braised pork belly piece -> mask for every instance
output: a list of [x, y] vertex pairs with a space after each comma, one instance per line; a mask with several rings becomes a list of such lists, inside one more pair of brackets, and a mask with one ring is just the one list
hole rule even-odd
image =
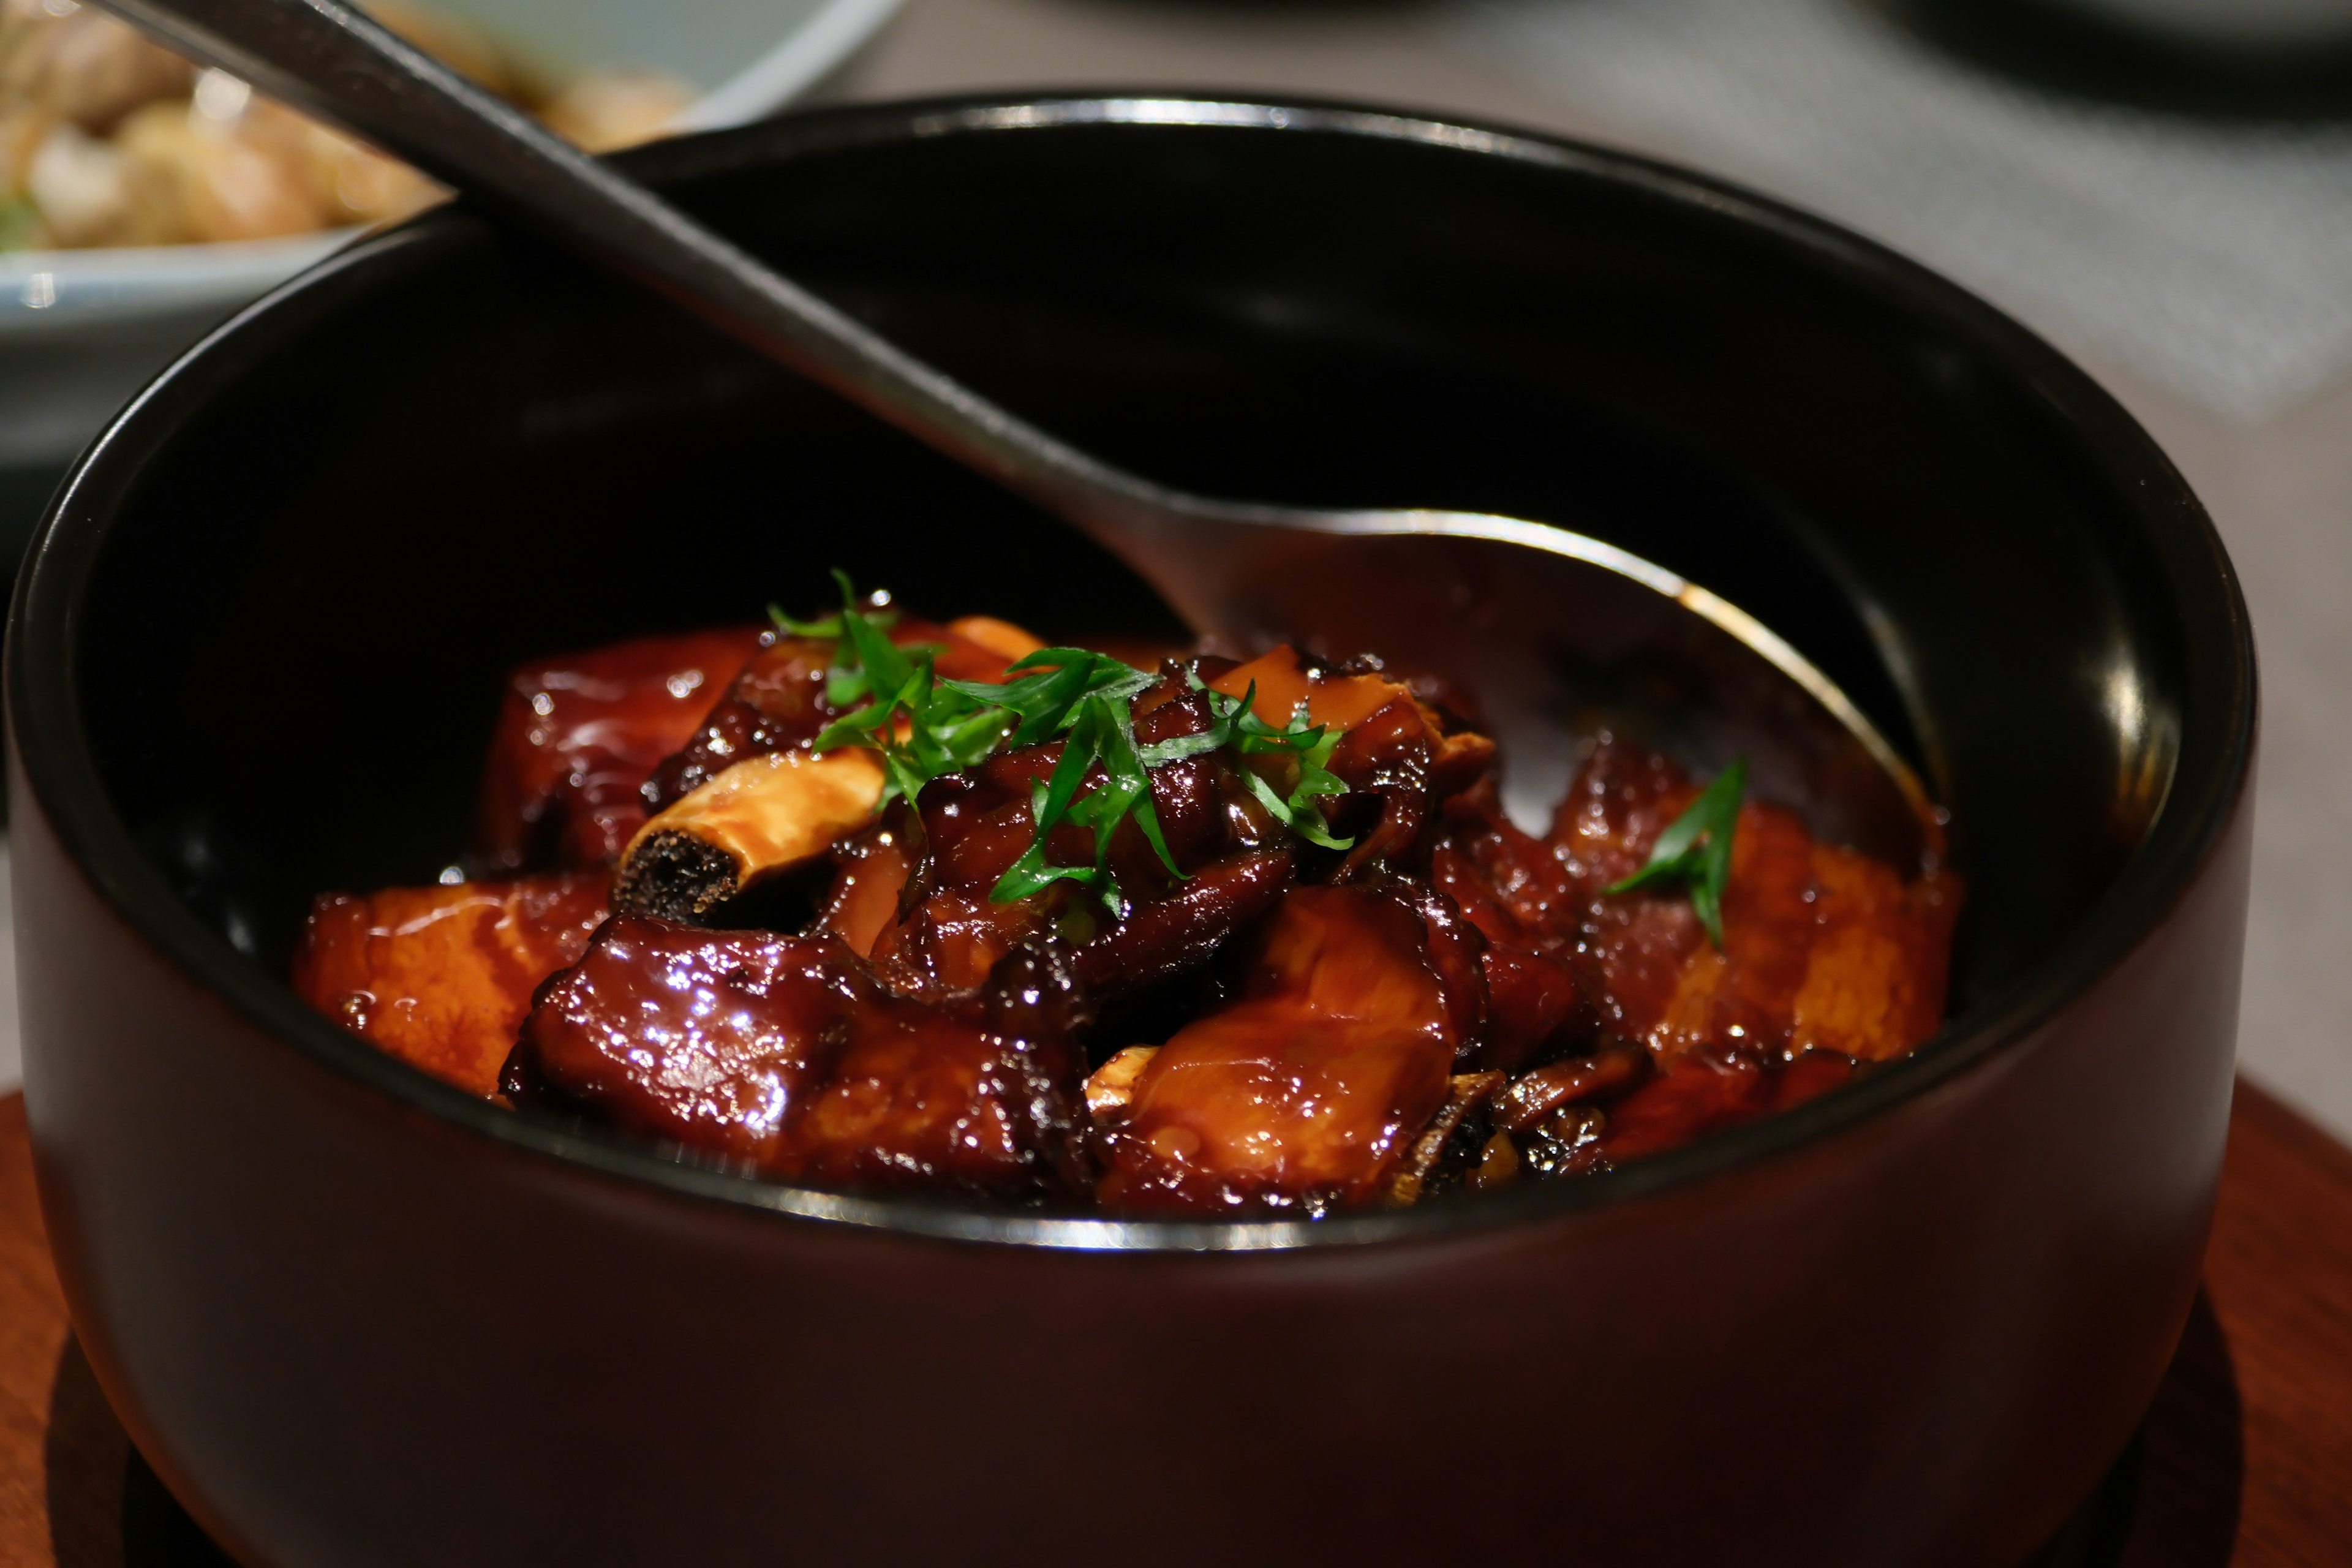
[[1287, 893], [1253, 941], [1237, 998], [1180, 1030], [1143, 1067], [1104, 1140], [1101, 1199], [1111, 1206], [1212, 1211], [1292, 1208], [1314, 1214], [1382, 1195], [1409, 1149], [1446, 1101], [1454, 1054], [1480, 1022], [1475, 958], [1461, 923], [1405, 889], [1383, 886], [1301, 887]]
[[772, 1178], [829, 1188], [929, 1192], [960, 1199], [1175, 1215], [1318, 1215], [1604, 1171], [1786, 1110], [1915, 1048], [1940, 1026], [1958, 879], [1931, 866], [1910, 873], [1811, 837], [1796, 812], [1745, 797], [1744, 766], [1706, 781], [1608, 734], [1596, 737], [1548, 833], [1528, 832], [1502, 812], [1495, 748], [1459, 696], [1365, 658], [1335, 664], [1283, 646], [1247, 661], [1185, 654], [1146, 669], [982, 617], [932, 624], [844, 586], [843, 610], [824, 620], [634, 642], [518, 670], [494, 743], [476, 860], [494, 869], [579, 866], [563, 875], [321, 899], [296, 958], [296, 985], [312, 1004], [423, 1070], [535, 1114], [583, 1119]]
[[1948, 949], [1958, 901], [1954, 879], [1932, 868], [1908, 882], [1891, 867], [1812, 838], [1794, 812], [1751, 801], [1739, 809], [1721, 916], [1722, 945], [1712, 945], [1686, 899], [1650, 891], [1607, 897], [1604, 889], [1642, 868], [1661, 831], [1690, 805], [1698, 790], [1670, 760], [1604, 738], [1581, 769], [1555, 821], [1549, 841], [1578, 892], [1575, 939], [1596, 962], [1607, 1026], [1646, 1044], [1662, 1060], [1706, 1046], [1744, 1048], [1780, 1059], [1816, 1048], [1877, 1062], [1905, 1055], [1936, 1030], [1943, 1018]]
[[762, 634], [756, 627], [740, 627], [672, 637], [643, 637], [526, 666], [509, 677], [493, 738], [478, 818], [476, 858], [495, 875], [552, 867], [591, 867], [614, 861], [646, 820], [641, 788], [655, 768], [688, 743], [701, 725], [714, 700], [759, 647]]
[[[1000, 900], [992, 892], [1036, 839], [1035, 802], [1063, 761], [1066, 742], [1009, 751], [975, 768], [935, 778], [920, 794], [918, 830], [928, 852], [911, 886], [902, 889], [904, 915], [881, 928], [868, 952], [894, 984], [912, 994], [968, 989], [1011, 949], [1051, 929], [1069, 945], [1073, 966], [1099, 1003], [1171, 980], [1203, 964], [1243, 926], [1266, 910], [1291, 879], [1292, 860], [1281, 828], [1241, 781], [1240, 761], [1219, 751], [1175, 759], [1148, 772], [1154, 821], [1176, 869], [1163, 863], [1135, 816], [1118, 823], [1103, 857], [1123, 896], [1118, 910], [1087, 899], [1066, 881], [1018, 900]], [[1135, 701], [1134, 737], [1145, 747], [1202, 734], [1213, 722], [1208, 700], [1175, 670], [1168, 670]], [[1044, 839], [1047, 860], [1075, 867], [1095, 858], [1093, 837], [1077, 823], [1063, 823]], [[1075, 794], [1082, 801], [1107, 786], [1107, 772], [1091, 766]]]
[[920, 1002], [893, 994], [839, 937], [709, 931], [629, 913], [606, 923], [581, 961], [550, 985], [523, 1027], [507, 1082], [518, 1098], [551, 1097], [593, 1111], [616, 1127], [732, 1157], [772, 1176], [831, 1186], [917, 1187], [1002, 1197], [1082, 1194], [1088, 1184], [1082, 1143], [1084, 1057], [1074, 1037], [1083, 1013], [1076, 986], [1050, 955], [1026, 951], [1006, 957], [968, 994]]
[[294, 989], [312, 1006], [408, 1064], [469, 1093], [491, 1097], [535, 989], [552, 973], [577, 961], [608, 914], [605, 874], [592, 871], [557, 874], [505, 882], [387, 889], [364, 896], [327, 895], [315, 901], [298, 945], [291, 975]]
[[[814, 739], [870, 694], [840, 690], [835, 638], [770, 636], [716, 702], [641, 784], [642, 805], [652, 814], [622, 850], [614, 892], [622, 906], [677, 919], [695, 920], [764, 881], [812, 864], [837, 839], [868, 822], [884, 795], [885, 773], [875, 753], [859, 748], [812, 755]], [[986, 617], [971, 617], [946, 626], [900, 616], [886, 628], [893, 646], [930, 650], [933, 672], [941, 679], [997, 680], [1010, 663], [1043, 646], [1023, 629]]]

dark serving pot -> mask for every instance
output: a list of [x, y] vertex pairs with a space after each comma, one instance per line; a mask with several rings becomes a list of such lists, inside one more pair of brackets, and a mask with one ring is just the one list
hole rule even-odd
[[2244, 916], [2256, 683], [2246, 614], [2217, 536], [2176, 471], [2108, 396], [2026, 331], [1910, 264], [1816, 221], [1679, 172], [1554, 141], [1353, 110], [1164, 100], [1055, 100], [840, 110], [645, 152], [629, 165], [891, 332], [1044, 423], [1143, 471], [1211, 493], [1493, 510], [1576, 525], [1685, 571], [1776, 625], [1856, 693], [1935, 782], [1971, 890], [1952, 1026], [1920, 1055], [1788, 1117], [1602, 1179], [1312, 1226], [1180, 1226], [980, 1213], [767, 1186], [616, 1140], [497, 1112], [411, 1074], [302, 1008], [278, 977], [311, 892], [430, 877], [460, 842], [501, 668], [524, 655], [818, 598], [832, 563], [941, 611], [993, 610], [1060, 632], [1166, 624], [1137, 582], [1055, 526], [662, 306], [451, 211], [363, 244], [237, 320], [165, 374], [91, 451], [46, 526], [10, 622], [7, 680], [27, 1091], [46, 1211], [81, 1342], [138, 1444], [199, 1518], [254, 1563], [1581, 1562], [2011, 1564], [2035, 1549], [2117, 1453], [2153, 1392], [2192, 1299], [2224, 1142]]

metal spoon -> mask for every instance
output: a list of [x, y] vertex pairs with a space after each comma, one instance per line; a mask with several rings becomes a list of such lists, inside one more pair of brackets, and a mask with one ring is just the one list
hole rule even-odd
[[[1315, 510], [1189, 495], [1112, 467], [1035, 427], [909, 354], [339, 0], [100, 0], [165, 43], [375, 143], [479, 202], [669, 296], [745, 342], [1079, 528], [1128, 563], [1202, 635], [1243, 646], [1287, 637], [1347, 652], [1372, 645], [1402, 665], [1441, 671], [1475, 693], [1513, 761], [1508, 804], [1526, 820], [1559, 796], [1578, 732], [1605, 723], [1667, 744], [1703, 766], [1747, 754], [1759, 789], [1808, 803], [1817, 830], [1905, 863], [1939, 851], [1935, 816], [1916, 775], [1845, 694], [1789, 645], [1729, 604], [1670, 573], [1591, 539], [1519, 519], [1444, 510]], [[1644, 703], [1610, 703], [1611, 673], [1639, 666]]]

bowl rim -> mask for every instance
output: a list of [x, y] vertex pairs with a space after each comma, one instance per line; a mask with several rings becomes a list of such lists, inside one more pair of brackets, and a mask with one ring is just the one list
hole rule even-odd
[[1217, 128], [1399, 142], [1533, 164], [1750, 230], [1884, 302], [1937, 318], [2035, 393], [2105, 469], [2129, 479], [2135, 516], [2169, 578], [2184, 588], [2191, 685], [2219, 702], [2203, 758], [2185, 725], [2171, 787], [2155, 825], [2071, 936], [2032, 969], [1981, 999], [1914, 1054], [1795, 1110], [1592, 1179], [1521, 1184], [1475, 1201], [1301, 1218], [1164, 1220], [995, 1208], [927, 1196], [838, 1194], [779, 1183], [605, 1131], [568, 1129], [479, 1101], [392, 1058], [320, 1016], [184, 904], [114, 811], [79, 721], [76, 666], [83, 599], [121, 500], [152, 458], [214, 392], [275, 344], [385, 279], [426, 268], [483, 237], [488, 226], [463, 207], [440, 210], [361, 242], [244, 310], [184, 353], [109, 424], [50, 503], [17, 584], [7, 626], [5, 679], [11, 753], [61, 846], [104, 901], [170, 965], [276, 1042], [406, 1107], [510, 1149], [677, 1196], [821, 1226], [938, 1240], [1118, 1252], [1304, 1250], [1423, 1241], [1608, 1208], [1780, 1158], [1847, 1131], [2013, 1048], [2138, 948], [2195, 882], [2235, 817], [2251, 778], [2257, 714], [2255, 647], [2238, 580], [2210, 518], [2170, 461], [2115, 399], [2049, 344], [1984, 301], [1874, 241], [1742, 188], [1661, 163], [1550, 135], [1358, 105], [1154, 90], [955, 96], [807, 110], [751, 127], [656, 144], [623, 155], [629, 172], [657, 184], [723, 174], [823, 152], [940, 137], [1097, 125]]

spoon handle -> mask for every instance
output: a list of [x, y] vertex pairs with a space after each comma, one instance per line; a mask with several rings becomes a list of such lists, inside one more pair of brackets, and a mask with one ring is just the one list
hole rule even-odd
[[403, 159], [481, 204], [500, 208], [565, 246], [603, 259], [804, 375], [1092, 531], [1139, 502], [1152, 510], [1178, 498], [1070, 447], [911, 356], [487, 90], [340, 0], [100, 0], [102, 5], [181, 52], [227, 71]]

